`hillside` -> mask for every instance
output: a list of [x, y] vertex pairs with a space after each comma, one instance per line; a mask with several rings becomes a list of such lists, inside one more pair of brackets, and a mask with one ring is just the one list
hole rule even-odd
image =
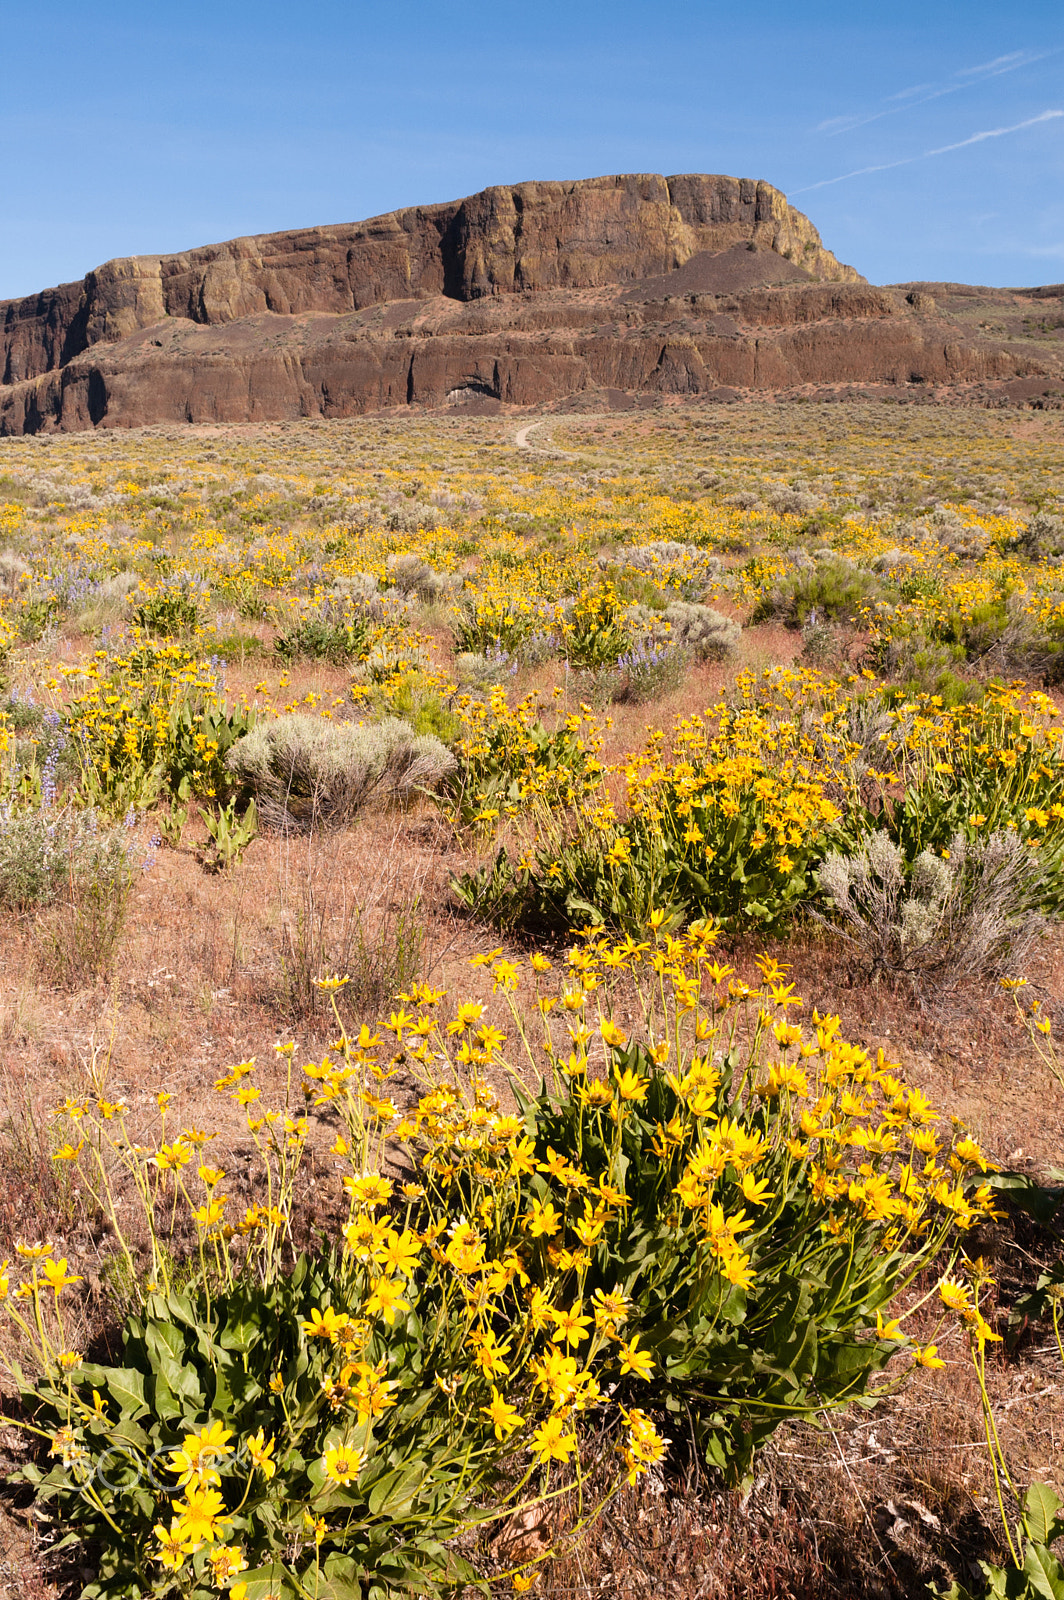
[[718, 176], [622, 175], [582, 181], [495, 187], [458, 202], [402, 210], [363, 222], [239, 239], [178, 254], [113, 260], [76, 282], [0, 304], [0, 434], [183, 422], [237, 422], [348, 416], [392, 406], [588, 403], [625, 406], [652, 395], [831, 394], [882, 385], [905, 399], [966, 394], [975, 400], [1056, 403], [1064, 392], [1064, 286], [1012, 292], [926, 284], [876, 289], [825, 249], [813, 224], [766, 182]]

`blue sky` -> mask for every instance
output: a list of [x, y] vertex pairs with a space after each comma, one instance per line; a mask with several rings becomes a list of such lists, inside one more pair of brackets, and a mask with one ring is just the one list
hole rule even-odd
[[0, 299], [75, 278], [112, 256], [173, 251], [242, 234], [360, 218], [405, 205], [451, 199], [493, 183], [627, 171], [720, 172], [771, 180], [813, 218], [829, 248], [878, 283], [924, 278], [1013, 285], [1064, 281], [1064, 7], [1056, 0], [868, 5], [856, 0], [723, 5], [714, 0], [567, 0], [367, 4], [362, 1], [191, 0], [165, 7], [148, 0], [55, 1], [42, 8], [0, 0], [4, 87], [0, 107], [4, 174], [0, 216]]

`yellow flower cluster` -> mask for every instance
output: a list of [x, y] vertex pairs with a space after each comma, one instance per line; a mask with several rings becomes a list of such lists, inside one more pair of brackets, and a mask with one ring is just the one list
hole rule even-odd
[[594, 786], [603, 769], [600, 758], [605, 728], [587, 705], [564, 717], [553, 732], [548, 732], [542, 719], [547, 707], [538, 695], [530, 694], [511, 705], [504, 689], [495, 687], [484, 700], [465, 694], [455, 700], [455, 711], [464, 731], [455, 748], [466, 771], [472, 822], [490, 825], [502, 817], [515, 816], [538, 800], [553, 806], [575, 804]]
[[[706, 715], [717, 723], [715, 729], [704, 717], [682, 718], [673, 730], [671, 756], [665, 757], [665, 730], [653, 732], [645, 752], [623, 765], [631, 813], [659, 826], [667, 816], [688, 845], [705, 847], [695, 853], [711, 863], [716, 851], [705, 841], [742, 814], [750, 827], [750, 845], [755, 851], [770, 848], [777, 871], [786, 875], [794, 865], [790, 853], [818, 839], [841, 815], [838, 806], [826, 795], [826, 785], [838, 778], [833, 748], [827, 763], [807, 732], [795, 722], [773, 720], [754, 707], [733, 711], [724, 703]], [[828, 727], [828, 742], [836, 744]]]

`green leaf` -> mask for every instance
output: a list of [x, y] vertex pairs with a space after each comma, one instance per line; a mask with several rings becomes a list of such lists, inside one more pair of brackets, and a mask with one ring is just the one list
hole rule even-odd
[[419, 1463], [409, 1463], [383, 1476], [369, 1489], [368, 1502], [371, 1515], [378, 1516], [385, 1510], [390, 1517], [399, 1517], [409, 1510], [425, 1477], [425, 1468]]
[[125, 1443], [141, 1449], [148, 1449], [151, 1443], [150, 1435], [136, 1422], [128, 1418], [123, 1418], [108, 1429], [105, 1436], [109, 1441], [117, 1443]]
[[282, 1595], [289, 1595], [298, 1592], [279, 1561], [266, 1566], [259, 1567], [240, 1574], [247, 1587], [247, 1600], [271, 1600]]
[[747, 1291], [738, 1285], [731, 1285], [721, 1304], [721, 1315], [730, 1322], [736, 1325], [742, 1324], [745, 1319], [747, 1307]]
[[1040, 1226], [1050, 1226], [1064, 1202], [1064, 1189], [1044, 1185], [1025, 1175], [1005, 1172], [990, 1174], [986, 1180], [991, 1187], [1006, 1196], [1010, 1204], [1027, 1213]]
[[[979, 1564], [990, 1587], [980, 1593], [979, 1600], [1004, 1600], [1006, 1573], [1001, 1569], [994, 1568], [981, 1561]], [[947, 1589], [940, 1589], [933, 1584], [928, 1584], [929, 1592], [939, 1600], [977, 1600], [973, 1591], [955, 1580]]]
[[1033, 1541], [1027, 1545], [1022, 1575], [1028, 1580], [1028, 1593], [1032, 1596], [1039, 1596], [1043, 1600], [1064, 1600], [1064, 1571], [1054, 1555], [1044, 1546]]
[[696, 1425], [696, 1433], [699, 1444], [708, 1462], [722, 1471], [727, 1471], [730, 1453], [727, 1448], [727, 1438], [715, 1424], [719, 1424], [724, 1420], [716, 1417], [707, 1420], [699, 1419]]
[[171, 1420], [183, 1415], [187, 1407], [181, 1403], [183, 1399], [196, 1404], [202, 1401], [202, 1391], [195, 1373], [184, 1366], [180, 1358], [184, 1353], [184, 1340], [180, 1330], [171, 1324], [151, 1321], [145, 1330], [145, 1345], [155, 1378], [151, 1410], [163, 1420]]
[[362, 1568], [352, 1557], [338, 1553], [332, 1553], [327, 1558], [324, 1565], [325, 1584], [316, 1590], [318, 1600], [358, 1600], [361, 1594], [360, 1575]]
[[109, 1368], [87, 1363], [81, 1368], [84, 1380], [100, 1389], [105, 1387], [119, 1408], [121, 1417], [135, 1419], [141, 1417], [149, 1410], [145, 1397], [144, 1376], [141, 1372], [128, 1368]]
[[1034, 1481], [1027, 1490], [1023, 1510], [1023, 1521], [1029, 1539], [1038, 1545], [1049, 1545], [1057, 1535], [1053, 1530], [1060, 1527], [1056, 1514], [1062, 1504], [1060, 1498], [1048, 1485]]

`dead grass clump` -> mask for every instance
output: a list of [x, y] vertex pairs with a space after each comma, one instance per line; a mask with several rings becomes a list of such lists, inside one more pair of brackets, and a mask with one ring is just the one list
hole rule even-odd
[[280, 861], [280, 985], [277, 997], [286, 1018], [305, 1023], [324, 1019], [331, 1008], [316, 983], [325, 973], [348, 976], [343, 1003], [360, 1016], [372, 1016], [391, 1005], [395, 995], [429, 973], [429, 869], [423, 861], [407, 859], [396, 832], [382, 838], [378, 829], [375, 837], [363, 835], [364, 852], [357, 875], [335, 852], [318, 849], [309, 839], [304, 850], [285, 852]]
[[44, 975], [57, 988], [71, 990], [94, 985], [111, 977], [127, 921], [132, 882], [119, 882], [102, 878], [72, 885], [68, 895], [42, 925], [39, 943], [40, 966]]
[[5, 1107], [0, 1116], [0, 1259], [11, 1253], [17, 1240], [30, 1242], [50, 1237], [57, 1228], [72, 1228], [82, 1204], [69, 1181], [69, 1167], [54, 1161], [46, 1109], [27, 1086], [16, 1089], [9, 1079], [5, 1085]]

